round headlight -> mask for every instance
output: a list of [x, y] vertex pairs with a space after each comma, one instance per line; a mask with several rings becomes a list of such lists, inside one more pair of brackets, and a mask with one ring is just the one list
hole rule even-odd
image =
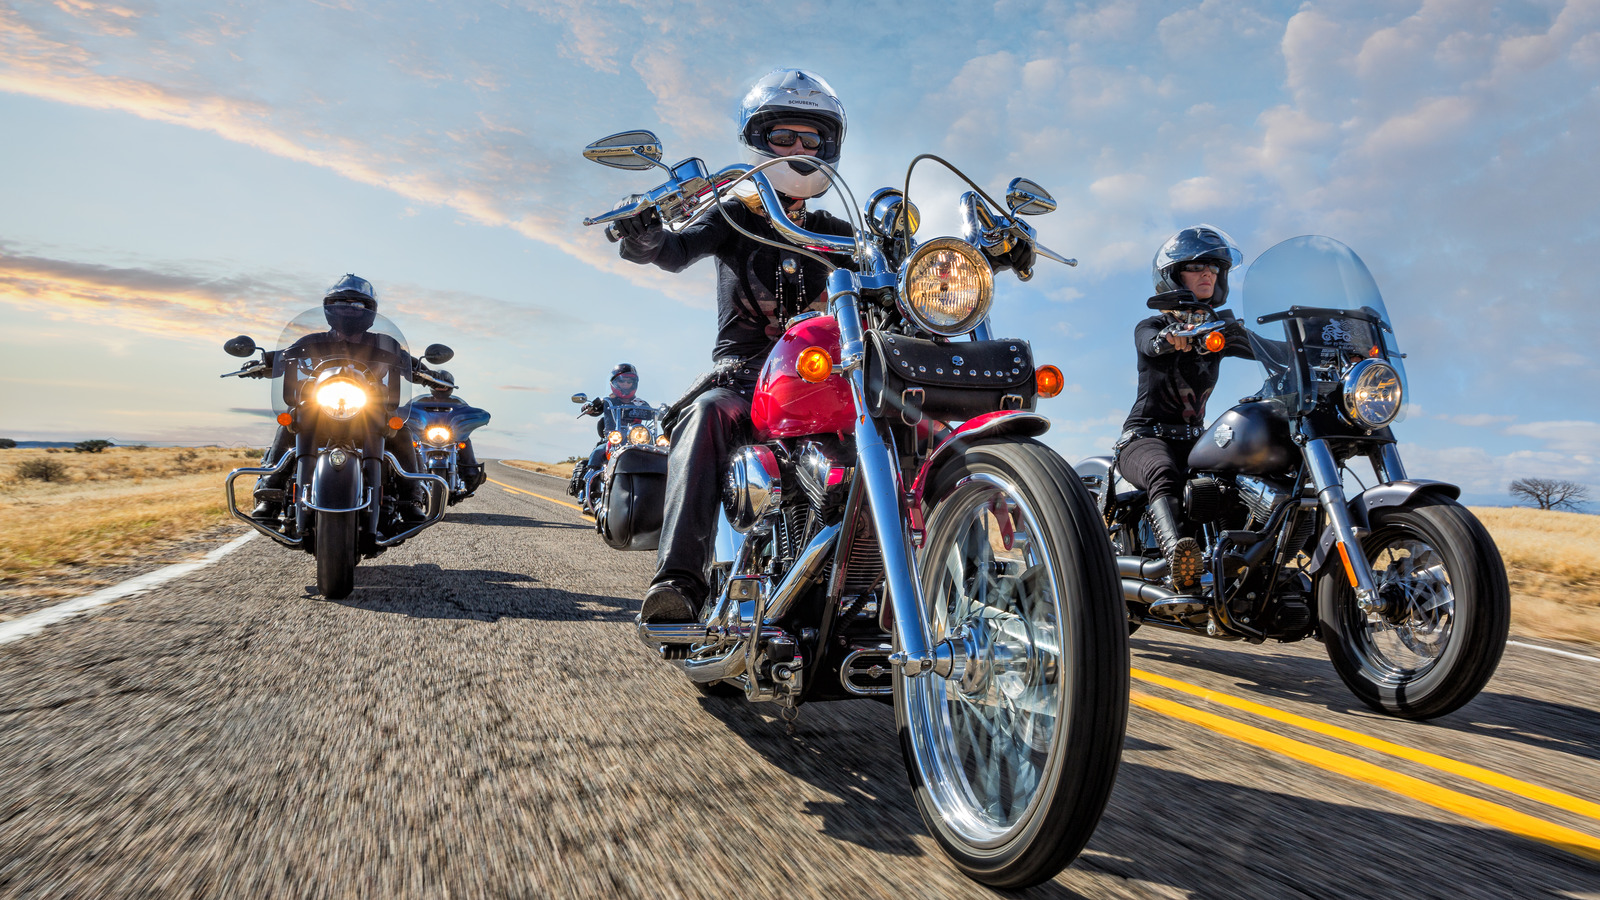
[[628, 433], [628, 442], [631, 444], [641, 444], [650, 442], [649, 429], [641, 425], [636, 425], [631, 428]]
[[362, 410], [367, 401], [367, 393], [361, 386], [347, 379], [332, 379], [319, 386], [316, 391], [316, 400], [325, 413], [336, 419], [344, 420], [352, 418]]
[[988, 313], [993, 291], [993, 272], [980, 251], [969, 243], [953, 237], [943, 237], [928, 241], [916, 249], [903, 268], [900, 288], [901, 312], [920, 328], [940, 336], [953, 337], [970, 331], [980, 323]]
[[452, 436], [450, 431], [447, 427], [441, 426], [433, 426], [426, 429], [425, 434], [425, 439], [431, 443], [440, 444], [444, 444], [450, 441]]
[[622, 443], [623, 437], [622, 432], [618, 430], [614, 430], [608, 433], [607, 440], [608, 444], [613, 445], [617, 445]]
[[1342, 380], [1341, 396], [1344, 413], [1353, 423], [1368, 428], [1376, 428], [1386, 425], [1395, 419], [1400, 411], [1403, 390], [1397, 371], [1382, 359], [1364, 359], [1352, 366]]

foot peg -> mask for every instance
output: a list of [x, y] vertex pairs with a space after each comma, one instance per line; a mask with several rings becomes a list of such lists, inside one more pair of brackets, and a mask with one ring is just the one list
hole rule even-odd
[[697, 622], [681, 623], [645, 623], [636, 618], [637, 632], [642, 642], [648, 646], [673, 645], [687, 645], [704, 642], [709, 639], [706, 625]]

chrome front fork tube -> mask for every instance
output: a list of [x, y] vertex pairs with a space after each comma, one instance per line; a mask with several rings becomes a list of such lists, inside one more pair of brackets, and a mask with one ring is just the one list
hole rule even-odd
[[1305, 457], [1309, 466], [1319, 502], [1334, 531], [1337, 552], [1355, 589], [1357, 604], [1363, 612], [1370, 614], [1381, 609], [1382, 604], [1377, 594], [1371, 568], [1363, 553], [1360, 542], [1350, 517], [1337, 463], [1325, 439], [1310, 439], [1303, 444]]
[[841, 337], [841, 360], [839, 367], [850, 385], [855, 408], [854, 430], [860, 477], [864, 479], [867, 503], [878, 538], [885, 569], [885, 579], [901, 649], [891, 659], [907, 677], [919, 675], [935, 668], [935, 655], [930, 646], [915, 559], [902, 507], [897, 459], [867, 411], [864, 377], [865, 349], [863, 327], [858, 306], [859, 284], [856, 273], [838, 268], [829, 275], [827, 286], [830, 298], [830, 311], [838, 323]]

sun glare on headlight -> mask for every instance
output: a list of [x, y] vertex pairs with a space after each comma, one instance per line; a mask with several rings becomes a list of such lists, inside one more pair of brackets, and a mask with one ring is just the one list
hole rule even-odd
[[451, 439], [452, 435], [448, 428], [441, 426], [432, 426], [427, 429], [425, 433], [425, 439], [432, 443], [441, 444], [448, 443]]
[[353, 417], [363, 409], [367, 401], [366, 391], [354, 382], [342, 379], [337, 379], [326, 382], [317, 389], [316, 400], [326, 413], [336, 419], [348, 419]]

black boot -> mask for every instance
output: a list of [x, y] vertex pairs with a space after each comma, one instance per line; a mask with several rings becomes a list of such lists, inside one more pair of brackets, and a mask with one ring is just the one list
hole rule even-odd
[[258, 484], [253, 493], [256, 504], [250, 515], [252, 519], [264, 523], [271, 523], [280, 517], [283, 507], [283, 490]]
[[1151, 526], [1163, 554], [1168, 560], [1175, 589], [1180, 592], [1190, 591], [1198, 586], [1204, 567], [1201, 550], [1195, 539], [1181, 535], [1181, 517], [1172, 498], [1162, 496], [1151, 500], [1145, 517]]
[[419, 523], [427, 519], [428, 501], [427, 489], [420, 484], [408, 482], [411, 486], [411, 493], [409, 499], [399, 502], [398, 511], [403, 521], [409, 524]]
[[651, 586], [643, 602], [640, 615], [641, 621], [645, 623], [691, 623], [698, 619], [698, 607], [683, 590], [670, 582], [662, 582]]

